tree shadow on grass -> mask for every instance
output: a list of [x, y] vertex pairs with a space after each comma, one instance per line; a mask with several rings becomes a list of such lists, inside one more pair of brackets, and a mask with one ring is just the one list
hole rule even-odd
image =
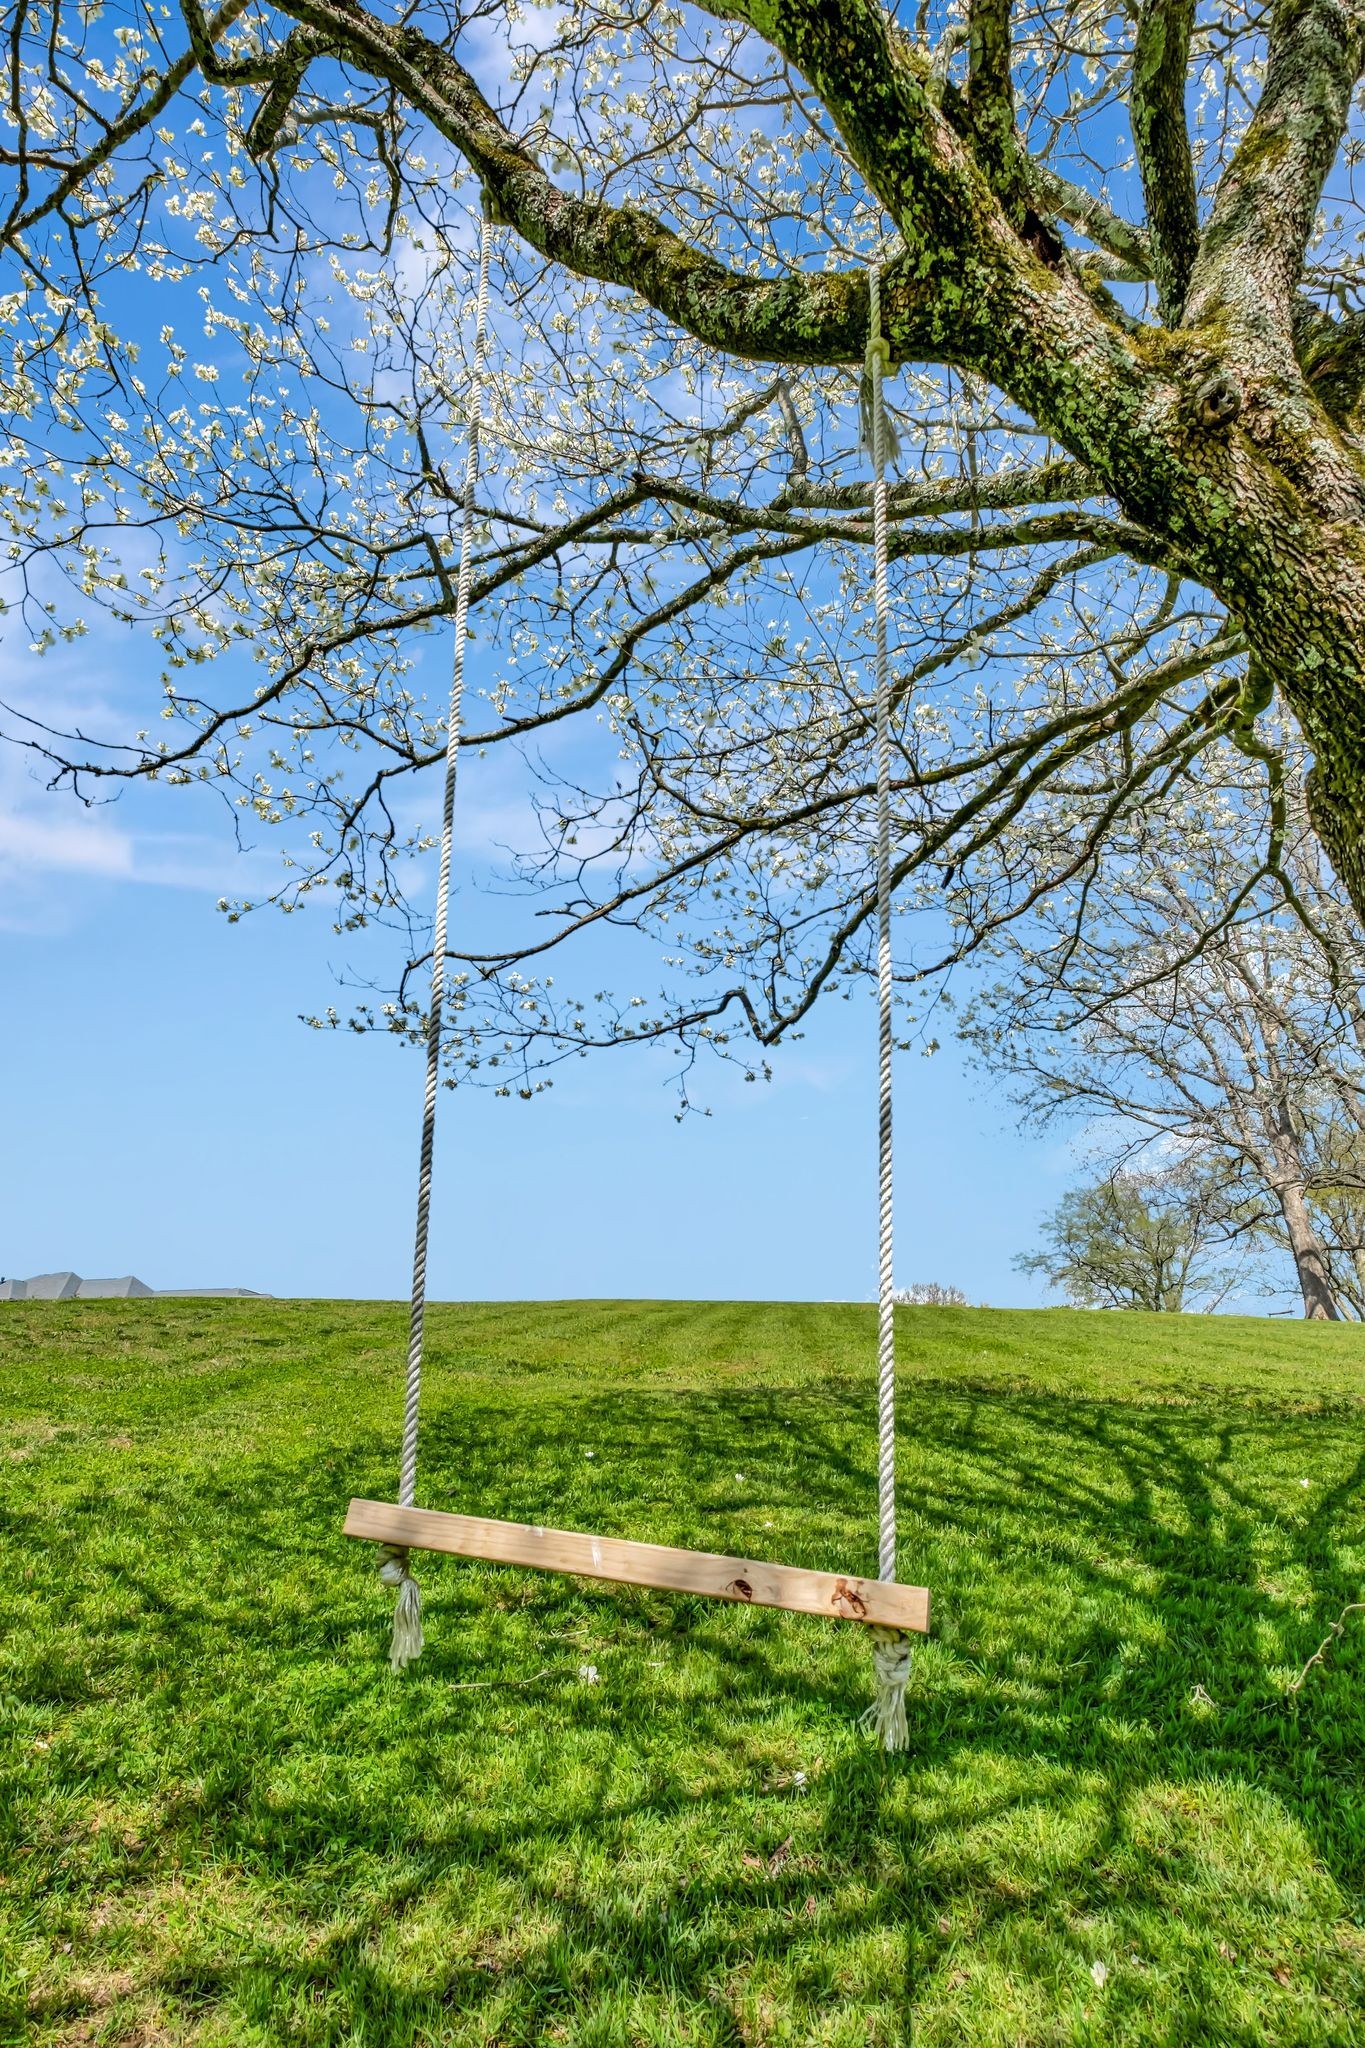
[[[388, 1491], [389, 1445], [327, 1446], [150, 1488], [120, 1541], [107, 1488], [69, 1499], [59, 1522], [16, 1508], [8, 1532], [22, 1548], [49, 1544], [48, 1583], [72, 1588], [75, 1625], [114, 1590], [133, 1616], [85, 1647], [85, 1693], [121, 1675], [194, 1703], [204, 1740], [182, 1738], [159, 1832], [140, 1846], [142, 1866], [200, 1858], [245, 1872], [285, 1927], [204, 1938], [161, 1968], [160, 1984], [187, 2010], [228, 2008], [290, 2040], [437, 2040], [458, 2015], [500, 2042], [538, 2041], [600, 2009], [603, 2040], [647, 2039], [638, 2012], [687, 2013], [693, 2039], [727, 2044], [757, 2039], [746, 1987], [767, 1982], [795, 2013], [847, 1996], [848, 1958], [898, 1951], [900, 2038], [953, 2039], [956, 1958], [997, 1968], [1035, 1990], [1065, 1968], [1081, 1981], [1096, 1942], [1167, 1934], [1181, 1961], [1179, 2031], [1163, 2031], [1160, 1991], [1124, 1981], [1102, 2039], [1249, 2042], [1268, 2036], [1229, 2002], [1225, 1930], [1255, 1915], [1300, 1939], [1362, 1883], [1360, 1651], [1350, 1640], [1292, 1711], [1274, 1677], [1355, 1593], [1364, 1462], [1334, 1420], [918, 1389], [902, 1458], [903, 1572], [934, 1587], [937, 1637], [916, 1668], [910, 1756], [886, 1762], [845, 1738], [867, 1675], [856, 1630], [473, 1565], [433, 1565], [433, 1639], [419, 1676], [397, 1689], [375, 1672], [382, 1612], [364, 1556], [338, 1537], [346, 1495]], [[480, 1408], [433, 1403], [424, 1432], [424, 1498], [437, 1504], [754, 1554], [757, 1497], [787, 1561], [858, 1569], [871, 1545], [872, 1444], [862, 1387], [764, 1400], [755, 1390]], [[60, 1634], [24, 1675], [27, 1697], [81, 1705], [81, 1660]], [[831, 1753], [803, 1800], [763, 1787], [770, 1726], [795, 1754]], [[608, 1641], [622, 1683], [597, 1689], [575, 1684], [571, 1628]], [[546, 1689], [452, 1693], [450, 1686], [533, 1672], [548, 1641], [565, 1668]], [[402, 1935], [436, 1904], [447, 1915], [450, 1954], [405, 1957]], [[814, 1812], [819, 1840], [775, 1861], [764, 1832]], [[539, 1783], [493, 1794], [480, 1783], [510, 1745]], [[498, 1899], [515, 1902], [514, 1940], [463, 1936]], [[623, 1680], [660, 1652], [690, 1673], [686, 1685]], [[1286, 1492], [1294, 1463], [1315, 1475], [1306, 1504]], [[1301, 1836], [1302, 1856], [1282, 1874], [1268, 1858]]]

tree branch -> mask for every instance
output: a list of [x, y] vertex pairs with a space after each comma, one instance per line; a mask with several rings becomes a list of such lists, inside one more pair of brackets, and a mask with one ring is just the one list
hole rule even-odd
[[971, 0], [968, 17], [968, 65], [967, 106], [978, 154], [989, 177], [999, 190], [1010, 174], [1016, 148], [1010, 24], [1011, 0]]
[[1185, 108], [1190, 39], [1194, 20], [1194, 0], [1144, 0], [1139, 17], [1134, 51], [1130, 111], [1134, 141], [1141, 173], [1150, 234], [1152, 263], [1163, 321], [1169, 326], [1178, 326], [1189, 280], [1199, 248], [1199, 229], [1194, 178]]
[[1269, 334], [1288, 340], [1306, 247], [1324, 185], [1344, 133], [1365, 44], [1365, 4], [1360, 0], [1278, 0], [1271, 21], [1265, 84], [1252, 121], [1221, 180], [1191, 280], [1184, 318], [1187, 326], [1228, 318], [1249, 334]]
[[1365, 425], [1365, 312], [1358, 311], [1336, 321], [1317, 307], [1302, 301], [1296, 313], [1297, 357], [1316, 396], [1332, 420], [1347, 433], [1360, 434]]
[[[924, 481], [906, 481], [892, 486], [888, 493], [888, 510], [892, 517], [923, 517], [957, 512], [1002, 510], [1060, 502], [1084, 501], [1096, 495], [1095, 487], [1083, 465], [1064, 459], [1003, 470], [975, 480], [954, 477]], [[782, 493], [781, 503], [795, 508], [854, 510], [870, 505], [871, 487], [866, 481], [844, 485], [797, 485]]]
[[748, 23], [809, 81], [834, 119], [862, 175], [894, 219], [913, 257], [929, 255], [955, 269], [981, 259], [985, 221], [994, 210], [989, 185], [929, 91], [929, 59], [907, 37], [890, 34], [890, 16], [877, 0], [701, 0], [709, 13]]
[[1024, 156], [1025, 176], [1035, 195], [1035, 203], [1039, 211], [1068, 223], [1115, 260], [1120, 278], [1144, 279], [1152, 275], [1152, 252], [1147, 238], [1141, 229], [1114, 213], [1102, 200], [1037, 158]]
[[[389, 83], [459, 151], [482, 180], [502, 216], [542, 255], [584, 276], [631, 289], [702, 342], [743, 357], [779, 362], [832, 364], [860, 360], [867, 342], [867, 282], [863, 270], [762, 279], [737, 274], [641, 209], [568, 194], [554, 185], [529, 149], [503, 123], [456, 56], [411, 25], [395, 30], [351, 0], [282, 0], [283, 11], [314, 32], [339, 56]], [[893, 265], [882, 287], [897, 327], [896, 342], [907, 354], [934, 348], [936, 288], [901, 264]]]
[[116, 119], [108, 123], [92, 148], [66, 165], [54, 186], [30, 206], [23, 203], [27, 190], [27, 179], [21, 179], [14, 207], [0, 229], [0, 242], [9, 243], [65, 204], [76, 193], [82, 190], [130, 137], [148, 128], [173, 100], [201, 60], [202, 46], [213, 47], [246, 10], [250, 0], [225, 0], [214, 16], [203, 23], [201, 35], [191, 34], [191, 47], [156, 79], [146, 98], [128, 103]]

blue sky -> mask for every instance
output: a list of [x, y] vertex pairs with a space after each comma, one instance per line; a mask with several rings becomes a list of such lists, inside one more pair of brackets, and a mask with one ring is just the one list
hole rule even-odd
[[[6, 1169], [0, 1177], [0, 1273], [69, 1266], [90, 1274], [134, 1271], [153, 1285], [242, 1284], [280, 1294], [399, 1296], [407, 1289], [419, 1060], [390, 1040], [308, 1032], [297, 1016], [346, 999], [334, 977], [358, 959], [318, 906], [287, 920], [269, 911], [232, 927], [213, 908], [218, 897], [261, 893], [277, 854], [235, 850], [224, 812], [196, 792], [136, 791], [114, 807], [85, 813], [0, 747], [0, 1046], [5, 1082]], [[561, 1068], [554, 1091], [523, 1104], [471, 1089], [443, 1097], [431, 1287], [440, 1296], [647, 1295], [870, 1299], [875, 1285], [874, 1016], [867, 1000], [821, 1005], [802, 1042], [775, 1052], [773, 1082], [750, 1087], [725, 1066], [700, 1071], [691, 1091], [713, 1114], [677, 1122], [668, 1058], [633, 1049]], [[1012, 1306], [1045, 1297], [1010, 1265], [1081, 1168], [1071, 1131], [1019, 1134], [1007, 1101], [965, 1066], [947, 1037], [937, 1057], [899, 1060], [897, 1278], [956, 1283], [974, 1300]], [[37, 665], [17, 618], [0, 650], [0, 696], [39, 707], [58, 724], [119, 738], [154, 716], [158, 693], [155, 650], [104, 630]], [[467, 775], [461, 821], [462, 918], [491, 946], [507, 906], [469, 896], [490, 844], [515, 842], [526, 804], [503, 763], [493, 776]], [[137, 280], [118, 308], [154, 332], [164, 309]]]
[[[278, 850], [237, 852], [224, 811], [197, 791], [136, 790], [118, 804], [87, 813], [0, 747], [0, 1056], [5, 1077], [6, 1172], [0, 1176], [0, 1272], [136, 1273], [154, 1286], [239, 1284], [279, 1294], [399, 1297], [407, 1288], [421, 1073], [417, 1056], [390, 1039], [307, 1031], [298, 1013], [350, 1005], [335, 976], [366, 961], [332, 931], [320, 904], [288, 919], [267, 911], [232, 926], [213, 908], [218, 898], [260, 894], [277, 873]], [[441, 1297], [637, 1296], [871, 1299], [875, 1286], [875, 1017], [867, 999], [822, 1004], [800, 1043], [776, 1050], [772, 1082], [750, 1086], [721, 1064], [698, 1072], [690, 1092], [713, 1112], [677, 1123], [669, 1057], [635, 1048], [560, 1068], [554, 1090], [525, 1103], [469, 1088], [443, 1095], [430, 1286]], [[952, 1282], [974, 1299], [1007, 1306], [1045, 1298], [1010, 1266], [1078, 1170], [1070, 1133], [1021, 1136], [1005, 1100], [965, 1067], [949, 1039], [936, 1057], [901, 1056], [898, 1101], [898, 1280]], [[156, 716], [157, 652], [100, 624], [89, 638], [36, 664], [14, 617], [0, 653], [0, 696], [34, 706], [57, 725], [120, 738]], [[474, 927], [489, 946], [510, 906], [470, 898], [490, 845], [515, 843], [527, 809], [511, 763], [463, 770], [456, 932]], [[155, 332], [166, 291], [143, 303], [141, 279], [123, 310]], [[445, 636], [424, 657], [423, 677], [444, 694]], [[611, 982], [612, 960], [600, 954], [585, 972]], [[439, 806], [435, 777], [424, 795], [428, 819]], [[397, 954], [369, 957], [379, 981]]]
[[[214, 908], [217, 898], [257, 886], [274, 853], [238, 854], [219, 806], [192, 792], [146, 790], [93, 813], [52, 792], [11, 752], [0, 763], [0, 944], [6, 1000], [0, 1012], [8, 1169], [0, 1182], [0, 1272], [20, 1275], [65, 1266], [89, 1274], [135, 1272], [153, 1286], [239, 1284], [279, 1294], [398, 1297], [407, 1287], [420, 1074], [417, 1058], [388, 1039], [309, 1031], [297, 1018], [338, 996], [335, 975], [357, 959], [316, 908], [288, 918], [267, 911], [231, 926]], [[525, 1104], [468, 1088], [442, 1096], [432, 1287], [437, 1296], [870, 1298], [875, 1288], [873, 1009], [862, 1002], [827, 1004], [803, 1042], [777, 1053], [772, 1083], [751, 1085], [720, 1064], [700, 1071], [694, 1092], [713, 1112], [677, 1123], [668, 1059], [640, 1049], [607, 1054], [561, 1069], [554, 1090]], [[935, 1058], [901, 1057], [898, 1112], [898, 1278], [955, 1282], [973, 1299], [1008, 1305], [1042, 1298], [1009, 1264], [1076, 1169], [1066, 1134], [1030, 1140], [1011, 1132], [1009, 1108], [946, 1047]], [[57, 659], [64, 701], [140, 689], [126, 652], [93, 640]], [[466, 877], [496, 816], [471, 782], [461, 848]]]
[[[6, 1079], [6, 1171], [0, 1178], [0, 1274], [134, 1272], [153, 1286], [237, 1284], [279, 1294], [398, 1297], [408, 1288], [420, 1060], [391, 1039], [308, 1031], [298, 1015], [353, 1003], [336, 976], [356, 969], [391, 987], [398, 949], [337, 938], [320, 901], [290, 918], [268, 910], [232, 925], [214, 909], [219, 897], [261, 896], [281, 875], [271, 833], [241, 854], [221, 803], [200, 790], [136, 789], [93, 811], [45, 787], [40, 767], [0, 744], [0, 1056]], [[776, 1051], [773, 1081], [752, 1085], [720, 1063], [698, 1071], [690, 1092], [713, 1113], [677, 1121], [671, 1058], [642, 1049], [608, 1053], [559, 1070], [554, 1089], [524, 1104], [469, 1087], [442, 1097], [431, 1288], [443, 1297], [635, 1296], [871, 1299], [875, 1290], [875, 1016], [868, 1000], [824, 1003], [800, 1043]], [[946, 1048], [932, 1060], [911, 1053], [900, 1060], [898, 1279], [955, 1283], [973, 1299], [1007, 1305], [1043, 1298], [1011, 1265], [1075, 1171], [1066, 1133], [1041, 1143], [1012, 1133], [1010, 1110]], [[37, 658], [21, 617], [11, 612], [0, 648], [0, 696], [61, 728], [117, 740], [154, 721], [160, 704], [160, 651], [83, 603], [89, 637]], [[488, 948], [525, 921], [508, 900], [476, 892], [493, 849], [529, 842], [528, 774], [502, 750], [462, 765], [455, 934], [474, 931]], [[444, 632], [419, 648], [419, 683], [444, 700], [450, 639]], [[618, 989], [634, 970], [600, 946], [581, 974]], [[439, 815], [439, 777], [403, 793], [405, 821]], [[242, 654], [240, 675], [211, 687], [228, 699], [260, 679]], [[151, 336], [163, 312], [161, 292], [129, 314]]]

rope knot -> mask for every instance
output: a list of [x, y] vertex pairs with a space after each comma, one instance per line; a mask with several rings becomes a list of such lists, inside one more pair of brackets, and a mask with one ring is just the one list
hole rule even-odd
[[869, 270], [869, 329], [859, 387], [860, 443], [870, 457], [879, 480], [885, 465], [896, 469], [900, 458], [899, 437], [893, 424], [886, 416], [881, 393], [882, 378], [895, 373], [897, 365], [890, 342], [882, 331], [880, 287], [881, 265], [876, 263]]
[[874, 1699], [861, 1718], [861, 1727], [876, 1734], [880, 1745], [887, 1753], [909, 1748], [909, 1734], [905, 1703], [905, 1695], [911, 1671], [912, 1655], [909, 1636], [898, 1630], [875, 1626], [872, 1630], [875, 1689]]
[[887, 376], [895, 373], [896, 365], [890, 342], [883, 334], [870, 335], [866, 345], [864, 361], [869, 377], [873, 371], [875, 358], [879, 358], [882, 375]]
[[392, 1637], [389, 1655], [391, 1669], [397, 1674], [422, 1655], [424, 1637], [421, 1620], [422, 1602], [419, 1584], [411, 1571], [409, 1550], [403, 1546], [384, 1544], [380, 1547], [380, 1575], [382, 1583], [396, 1591]]

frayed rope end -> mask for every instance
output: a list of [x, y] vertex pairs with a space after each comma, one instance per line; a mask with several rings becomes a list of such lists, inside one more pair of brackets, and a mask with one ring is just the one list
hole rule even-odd
[[911, 1648], [908, 1636], [898, 1630], [874, 1628], [872, 1632], [875, 1687], [874, 1699], [861, 1718], [860, 1726], [875, 1734], [881, 1748], [889, 1753], [909, 1748], [909, 1732], [905, 1704], [905, 1694], [911, 1670]]
[[383, 1545], [380, 1576], [383, 1583], [397, 1591], [389, 1658], [392, 1671], [398, 1674], [420, 1657], [424, 1646], [424, 1637], [421, 1620], [422, 1604], [420, 1586], [411, 1572], [408, 1549], [399, 1546]]

